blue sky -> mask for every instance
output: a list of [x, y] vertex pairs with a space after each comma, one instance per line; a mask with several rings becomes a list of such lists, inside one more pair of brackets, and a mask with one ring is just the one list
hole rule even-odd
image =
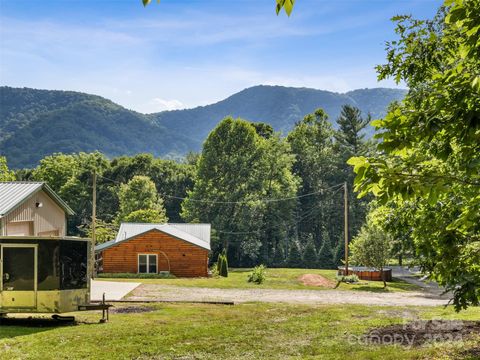
[[342, 92], [358, 88], [383, 86], [394, 87], [393, 81], [377, 82], [374, 66], [385, 61], [384, 42], [395, 38], [390, 18], [397, 14], [411, 14], [418, 18], [431, 18], [442, 3], [438, 0], [298, 0], [290, 19], [283, 13], [277, 17], [274, 10], [275, 0], [162, 0], [160, 4], [154, 2], [144, 9], [140, 0], [0, 0], [0, 85], [81, 91], [104, 96], [128, 108], [147, 113], [169, 109], [182, 108], [213, 103], [247, 87], [262, 84], [308, 87]]

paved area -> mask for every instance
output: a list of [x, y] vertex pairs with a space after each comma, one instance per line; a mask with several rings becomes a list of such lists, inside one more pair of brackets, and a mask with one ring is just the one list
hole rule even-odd
[[404, 281], [418, 286], [422, 288], [424, 292], [443, 298], [448, 299], [451, 297], [451, 294], [444, 294], [445, 290], [441, 287], [434, 281], [424, 280], [414, 275], [414, 273], [420, 270], [417, 268], [409, 269], [406, 267], [396, 266], [392, 267], [392, 273], [393, 277], [400, 279]]
[[120, 300], [141, 284], [142, 283], [130, 282], [117, 282], [105, 281], [91, 280], [91, 301], [97, 301], [101, 300], [104, 292], [107, 300]]
[[422, 292], [400, 292], [382, 293], [363, 291], [333, 290], [288, 290], [266, 289], [228, 289], [185, 287], [152, 284], [141, 284], [128, 296], [128, 300], [169, 301], [232, 301], [236, 303], [251, 302], [271, 302], [313, 304], [353, 304], [395, 306], [432, 306], [445, 305], [449, 300], [434, 295]]

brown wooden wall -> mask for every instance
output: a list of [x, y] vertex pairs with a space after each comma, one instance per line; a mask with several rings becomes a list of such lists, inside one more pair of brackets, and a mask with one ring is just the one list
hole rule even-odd
[[103, 272], [108, 273], [138, 273], [138, 254], [157, 254], [158, 258], [158, 271], [168, 271], [168, 264], [166, 258], [161, 252], [162, 251], [166, 254], [170, 262], [170, 269], [171, 273], [178, 277], [204, 277], [208, 276], [208, 250], [199, 247], [156, 230], [154, 230], [118, 244], [102, 251], [103, 265]]
[[[357, 270], [353, 269], [355, 270], [349, 270], [349, 275], [353, 274], [357, 275], [359, 279], [364, 280], [378, 281], [382, 281], [382, 274], [380, 271], [372, 270]], [[392, 270], [390, 269], [384, 269], [383, 271], [385, 279], [385, 281], [390, 282], [392, 281]], [[344, 275], [344, 269], [339, 269], [338, 272], [339, 275]]]

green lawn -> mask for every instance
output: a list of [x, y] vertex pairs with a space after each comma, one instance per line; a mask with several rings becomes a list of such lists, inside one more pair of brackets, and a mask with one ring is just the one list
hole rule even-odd
[[[194, 287], [229, 288], [239, 288], [243, 289], [254, 288], [285, 289], [319, 289], [324, 290], [329, 288], [310, 286], [304, 286], [297, 278], [304, 274], [319, 274], [335, 282], [336, 270], [302, 269], [286, 269], [288, 268], [276, 269], [272, 268], [267, 270], [267, 280], [261, 285], [252, 284], [247, 282], [247, 275], [251, 269], [231, 269], [228, 278], [219, 277], [213, 278], [188, 278], [166, 279], [137, 279], [100, 278], [97, 280], [120, 281], [135, 281], [135, 282]], [[402, 291], [412, 291], [419, 290], [418, 286], [407, 283], [403, 281], [394, 279], [394, 281], [389, 283], [387, 289], [383, 289], [383, 282], [367, 281], [361, 280], [360, 283], [352, 285], [341, 283], [338, 289], [345, 290], [357, 290], [383, 292]]]
[[408, 348], [390, 345], [370, 345], [354, 341], [354, 337], [365, 333], [372, 328], [403, 322], [402, 316], [407, 315], [411, 317], [480, 320], [480, 307], [456, 314], [451, 308], [444, 308], [349, 306], [317, 306], [251, 303], [233, 306], [209, 305], [152, 304], [153, 312], [122, 314], [113, 314], [108, 324], [97, 324], [99, 314], [77, 313], [77, 319], [87, 323], [71, 326], [34, 328], [17, 326], [0, 326], [0, 359], [174, 359], [284, 359], [288, 358], [307, 359], [311, 358], [330, 359], [449, 359], [467, 358], [468, 351], [475, 352], [478, 346], [479, 337], [463, 342], [452, 342], [424, 345], [418, 348]]

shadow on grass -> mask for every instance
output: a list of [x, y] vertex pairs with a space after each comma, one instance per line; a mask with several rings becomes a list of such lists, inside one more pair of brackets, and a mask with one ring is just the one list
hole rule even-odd
[[24, 318], [6, 317], [0, 319], [0, 340], [21, 336], [34, 334], [61, 327], [74, 326], [85, 323], [80, 323], [75, 321], [69, 322], [62, 322], [57, 320], [46, 318]]
[[[420, 287], [411, 284], [399, 279], [394, 278], [391, 282], [387, 282], [387, 288], [376, 286], [371, 286], [368, 281], [364, 284], [361, 283], [359, 284], [351, 286], [353, 290], [373, 292], [380, 293], [384, 293], [395, 292], [396, 290], [411, 291], [423, 291]], [[376, 282], [379, 283], [381, 282]]]

